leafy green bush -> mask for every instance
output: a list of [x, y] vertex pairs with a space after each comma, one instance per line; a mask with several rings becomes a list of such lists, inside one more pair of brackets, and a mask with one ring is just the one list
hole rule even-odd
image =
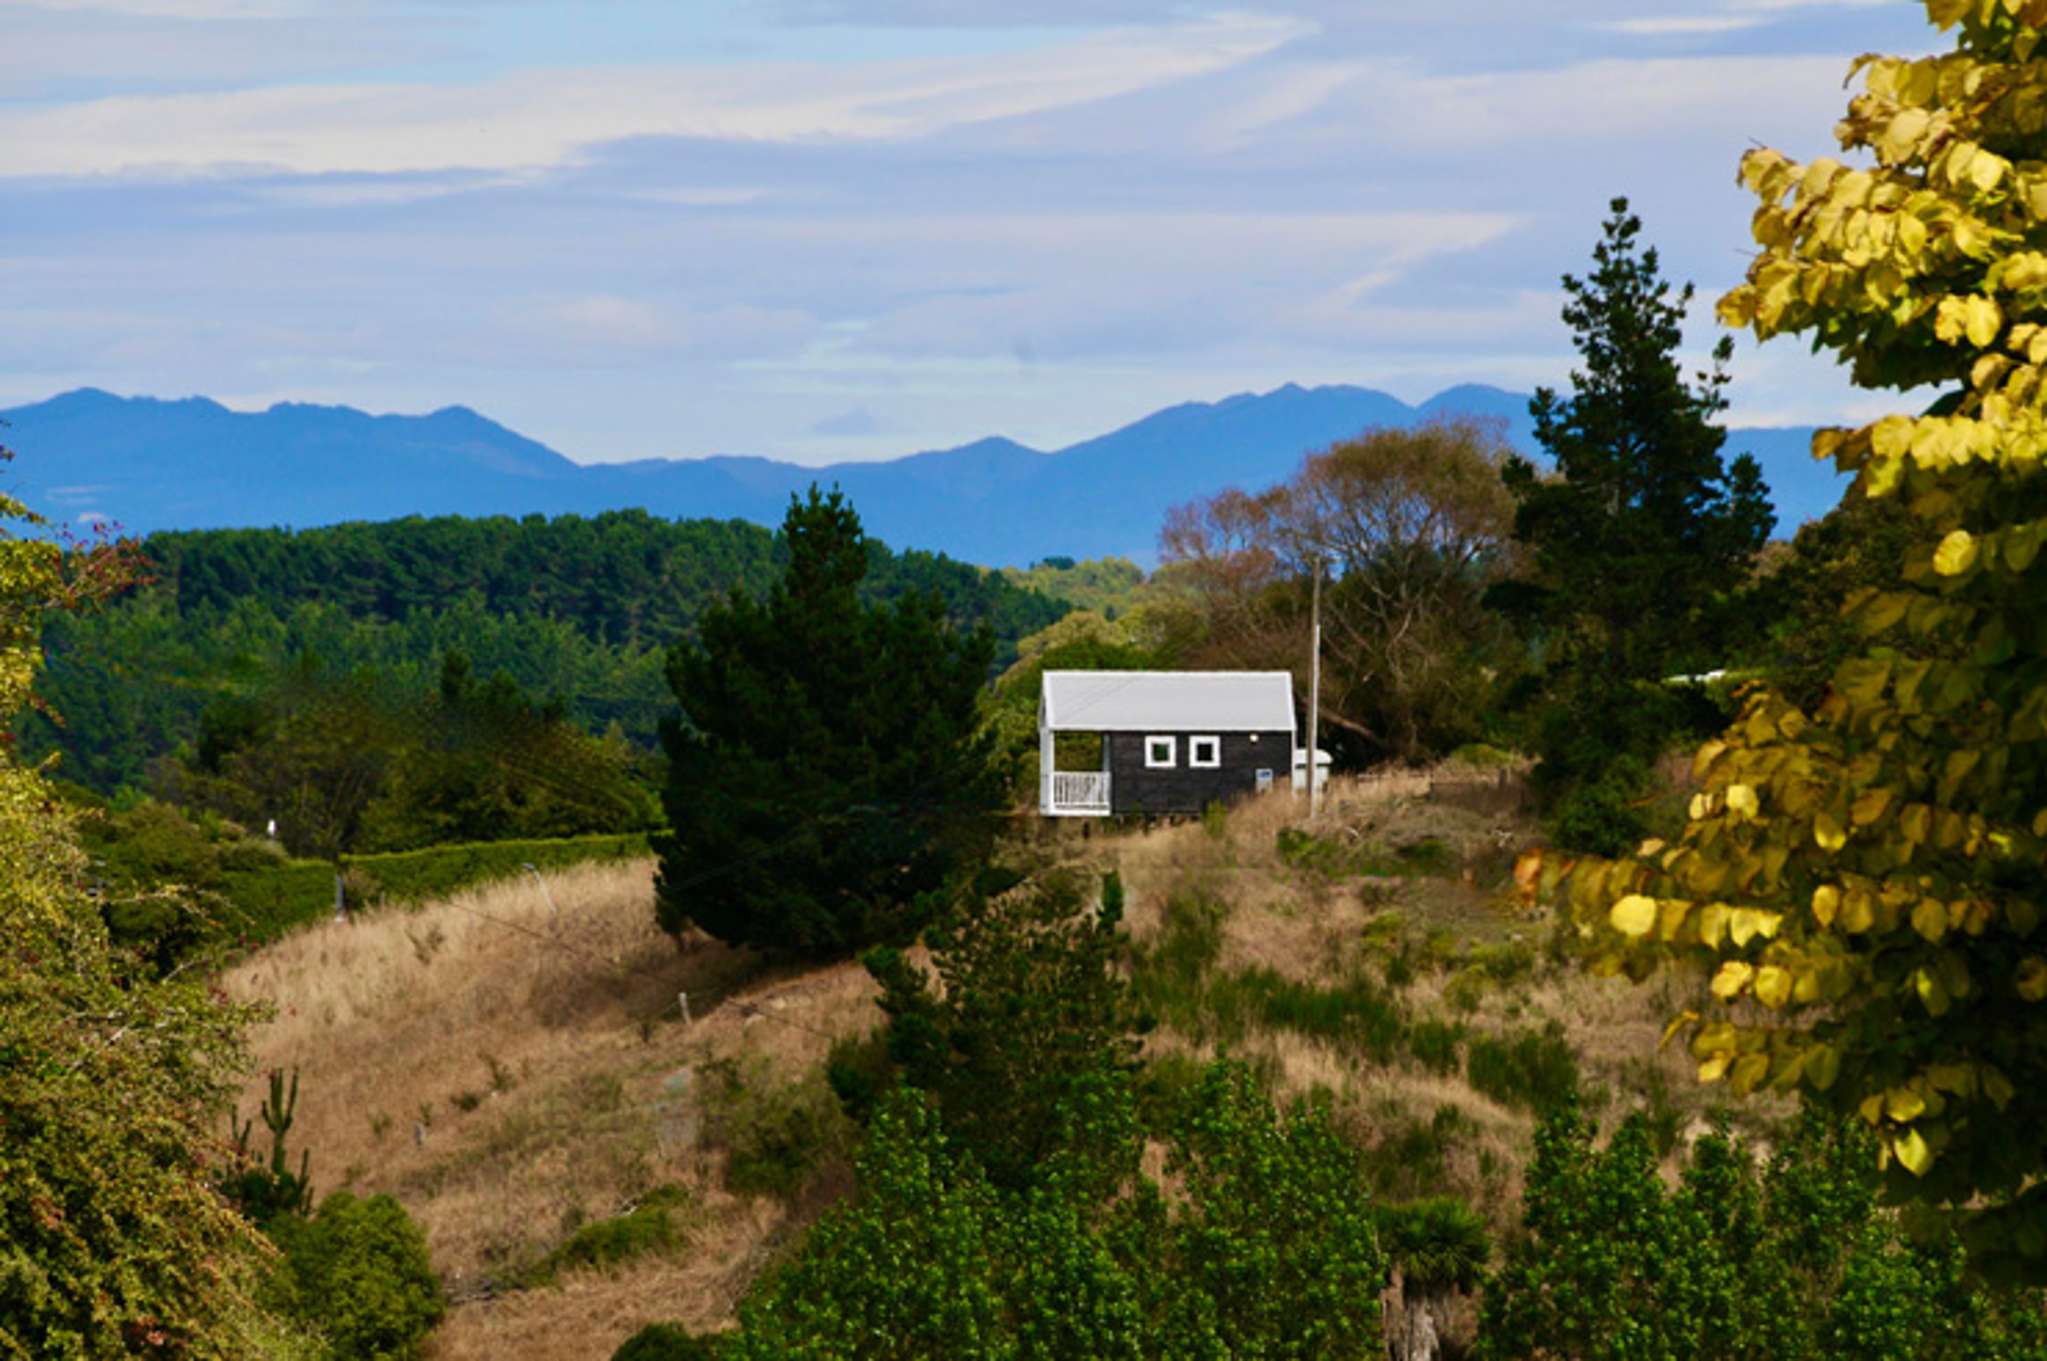
[[694, 1336], [677, 1323], [651, 1323], [632, 1336], [612, 1354], [611, 1361], [717, 1361], [720, 1346], [714, 1337]]
[[654, 1189], [627, 1213], [586, 1223], [522, 1278], [526, 1285], [550, 1284], [562, 1271], [587, 1268], [606, 1269], [644, 1255], [671, 1249], [681, 1240], [675, 1213], [690, 1205], [690, 1194], [680, 1186]]
[[446, 1310], [439, 1282], [431, 1268], [423, 1232], [388, 1194], [360, 1199], [342, 1190], [327, 1197], [310, 1220], [280, 1219], [273, 1230], [279, 1237], [297, 1313], [324, 1330], [339, 1361], [410, 1361], [421, 1354], [420, 1344]]
[[1551, 1021], [1542, 1031], [1526, 1030], [1500, 1037], [1481, 1035], [1472, 1037], [1467, 1045], [1466, 1077], [1472, 1088], [1504, 1104], [1543, 1114], [1561, 1107], [1575, 1095], [1578, 1085], [1577, 1063], [1559, 1022]]
[[816, 1361], [853, 1356], [1098, 1358], [1263, 1357], [1279, 1361], [1362, 1361], [1380, 1356], [1378, 1293], [1385, 1278], [1357, 1151], [1335, 1134], [1323, 1105], [1277, 1110], [1240, 1064], [1209, 1068], [1166, 1130], [1167, 1172], [1179, 1190], [1170, 1200], [1149, 1177], [1135, 1173], [1127, 1189], [1085, 1176], [1050, 1176], [1026, 1190], [993, 1186], [976, 1158], [948, 1138], [927, 1099], [900, 1089], [878, 1108], [859, 1166], [860, 1194], [823, 1218], [785, 1269], [762, 1280], [741, 1309], [742, 1328], [718, 1353], [729, 1361]]
[[1121, 883], [1106, 876], [1093, 903], [1085, 878], [1059, 873], [997, 898], [971, 900], [927, 935], [935, 979], [891, 949], [875, 949], [863, 958], [881, 987], [889, 1053], [904, 1082], [933, 1095], [947, 1130], [973, 1152], [997, 1186], [1015, 1190], [1052, 1174], [1050, 1159], [1056, 1149], [1104, 1167], [1114, 1162], [1108, 1151], [1128, 1139], [1127, 1080], [1142, 1028], [1119, 965], [1127, 943], [1121, 930]]
[[1718, 1361], [1767, 1356], [1772, 1361], [1826, 1361], [1846, 1357], [1879, 1361], [2040, 1361], [2047, 1356], [2047, 1335], [2037, 1294], [1986, 1293], [1965, 1279], [1959, 1247], [1943, 1236], [1923, 1245], [1908, 1240], [1895, 1213], [1878, 1208], [1875, 1145], [1866, 1130], [1808, 1115], [1798, 1122], [1765, 1168], [1721, 1131], [1697, 1140], [1677, 1188], [1665, 1187], [1647, 1124], [1639, 1115], [1623, 1122], [1605, 1149], [1596, 1148], [1591, 1125], [1568, 1103], [1542, 1124], [1525, 1184], [1521, 1232], [1510, 1238], [1506, 1262], [1486, 1289], [1477, 1354], [1486, 1361], [1553, 1355], [1604, 1361], [1660, 1355]]

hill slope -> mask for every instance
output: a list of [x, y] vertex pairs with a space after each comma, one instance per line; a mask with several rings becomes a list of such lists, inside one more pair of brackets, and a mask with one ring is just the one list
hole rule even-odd
[[[1437, 415], [1470, 414], [1502, 418], [1514, 443], [1531, 453], [1525, 397], [1478, 385], [1457, 386], [1416, 407], [1368, 387], [1287, 385], [1271, 391], [1170, 407], [1107, 434], [1047, 453], [999, 437], [889, 461], [810, 468], [764, 458], [719, 456], [583, 466], [466, 408], [451, 407], [423, 416], [372, 416], [350, 408], [283, 404], [258, 413], [234, 412], [202, 397], [178, 401], [120, 397], [89, 388], [2, 412], [8, 444], [24, 455], [0, 483], [61, 520], [112, 519], [131, 531], [281, 525], [301, 527], [419, 515], [559, 514], [641, 506], [661, 516], [727, 518], [778, 524], [790, 494], [815, 481], [838, 484], [852, 497], [871, 533], [901, 547], [930, 549], [988, 565], [1022, 565], [1046, 555], [1150, 557], [1167, 508], [1231, 485], [1257, 488], [1287, 476], [1304, 454], [1377, 425], [1406, 426]], [[1787, 529], [1831, 507], [1839, 492], [1835, 476], [1807, 456], [1808, 429], [1734, 431], [1729, 448], [1757, 453]]]
[[[305, 1081], [293, 1146], [310, 1149], [317, 1190], [392, 1191], [422, 1222], [458, 1305], [432, 1342], [434, 1358], [602, 1359], [643, 1322], [678, 1318], [699, 1329], [726, 1325], [747, 1288], [849, 1184], [848, 1157], [858, 1135], [837, 1113], [822, 1071], [833, 1046], [881, 1023], [874, 985], [856, 964], [798, 969], [694, 938], [681, 950], [654, 929], [648, 866], [589, 866], [549, 876], [551, 903], [527, 880], [486, 887], [443, 903], [313, 927], [250, 957], [222, 980], [231, 994], [279, 1006], [253, 1039], [258, 1068], [299, 1068]], [[1344, 1134], [1370, 1150], [1371, 1194], [1388, 1202], [1444, 1192], [1466, 1196], [1500, 1227], [1513, 1219], [1537, 1105], [1574, 1070], [1606, 1118], [1644, 1104], [1672, 1136], [1694, 1123], [1712, 1089], [1697, 1088], [1680, 1053], [1656, 1049], [1662, 998], [1555, 963], [1535, 945], [1543, 926], [1511, 918], [1495, 903], [1500, 880], [1532, 829], [1509, 814], [1459, 806], [1421, 776], [1396, 784], [1339, 783], [1313, 826], [1283, 792], [1235, 807], [1225, 821], [1057, 840], [1023, 856], [1122, 874], [1138, 999], [1161, 1022], [1145, 1043], [1152, 1081], [1171, 1085], [1222, 1048], [1253, 1063], [1282, 1092], [1329, 1091]], [[592, 1221], [616, 1216], [663, 1188], [680, 1187], [679, 1241], [602, 1271], [566, 1269], [545, 1283], [531, 1273]]]

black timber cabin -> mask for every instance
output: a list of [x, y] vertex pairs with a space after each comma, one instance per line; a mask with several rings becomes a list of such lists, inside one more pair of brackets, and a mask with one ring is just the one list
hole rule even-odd
[[[1199, 813], [1208, 805], [1263, 791], [1292, 776], [1296, 730], [1292, 675], [1288, 672], [1046, 671], [1043, 676], [1039, 714], [1041, 814], [1053, 817]], [[1098, 734], [1102, 740], [1099, 769], [1087, 771], [1057, 770], [1056, 736], [1069, 733]]]

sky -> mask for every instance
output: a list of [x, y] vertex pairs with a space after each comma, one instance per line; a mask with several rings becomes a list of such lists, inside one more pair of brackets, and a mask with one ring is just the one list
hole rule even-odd
[[[1710, 303], [1746, 269], [1751, 201], [1733, 182], [1741, 151], [1765, 143], [1802, 158], [1831, 152], [1849, 59], [1864, 51], [1922, 53], [1943, 45], [1914, 0], [606, 0], [0, 0], [0, 296], [0, 407], [83, 386], [161, 397], [207, 395], [240, 409], [298, 400], [408, 413], [466, 404], [583, 462], [744, 452], [813, 463], [888, 457], [1000, 434], [1052, 449], [1172, 404], [1295, 383], [1360, 383], [1416, 402], [1455, 383], [1566, 384], [1573, 359], [1559, 276], [1583, 270], [1612, 197], [1628, 195], [1671, 278], [1699, 286], [1687, 343], [1702, 355], [1716, 337]], [[1736, 354], [1731, 424], [1856, 421], [1895, 406], [1789, 338]]]

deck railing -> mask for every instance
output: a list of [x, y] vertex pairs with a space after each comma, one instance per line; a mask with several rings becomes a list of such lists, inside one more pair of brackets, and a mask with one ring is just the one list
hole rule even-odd
[[1052, 773], [1052, 810], [1066, 812], [1095, 812], [1106, 813], [1111, 810], [1110, 791], [1110, 775], [1107, 771], [1084, 772], [1056, 772]]

